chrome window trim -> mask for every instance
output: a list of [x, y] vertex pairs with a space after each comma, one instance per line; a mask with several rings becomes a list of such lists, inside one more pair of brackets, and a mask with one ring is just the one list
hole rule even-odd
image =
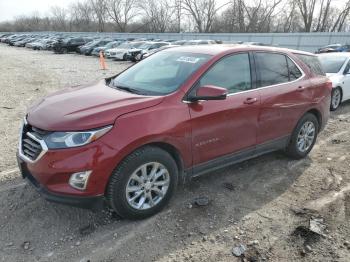
[[19, 157], [23, 160], [30, 163], [34, 163], [38, 161], [48, 150], [48, 148], [44, 140], [41, 140], [35, 137], [32, 133], [28, 132], [25, 134], [40, 144], [42, 148], [42, 150], [36, 159], [34, 160], [31, 159], [25, 155], [24, 154], [22, 150], [22, 146], [23, 130], [24, 125], [26, 125], [28, 124], [26, 120], [27, 119], [24, 119], [21, 126], [20, 130], [19, 143], [18, 149]]
[[[303, 69], [296, 63], [294, 59], [289, 56], [288, 54], [280, 53], [272, 53], [275, 54], [279, 54], [283, 55], [287, 57], [295, 64], [302, 74], [299, 78], [292, 81], [290, 81], [273, 85], [266, 86], [260, 87], [255, 88], [238, 92], [234, 93], [227, 94], [227, 97], [244, 93], [246, 93], [263, 89], [268, 88], [276, 87], [279, 86], [296, 82], [304, 78], [306, 75]], [[182, 100], [183, 103], [191, 104], [193, 102], [185, 100]], [[266, 52], [264, 53], [268, 53], [270, 52]], [[206, 99], [205, 101], [207, 101]]]

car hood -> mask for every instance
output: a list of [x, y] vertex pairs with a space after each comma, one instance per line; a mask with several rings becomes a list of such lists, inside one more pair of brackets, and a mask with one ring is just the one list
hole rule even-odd
[[108, 51], [113, 52], [127, 51], [129, 49], [119, 48], [111, 48], [113, 49], [108, 49]]
[[61, 90], [46, 97], [39, 101], [28, 110], [27, 121], [32, 125], [38, 128], [48, 131], [76, 131], [87, 130], [113, 124], [118, 117], [124, 114], [154, 106], [162, 102], [163, 97], [157, 96], [146, 96], [134, 94], [114, 89], [106, 85], [105, 80], [103, 80], [90, 85], [73, 87]]

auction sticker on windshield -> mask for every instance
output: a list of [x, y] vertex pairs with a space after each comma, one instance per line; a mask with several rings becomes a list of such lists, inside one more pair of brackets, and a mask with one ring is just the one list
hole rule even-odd
[[183, 57], [179, 57], [176, 61], [180, 62], [193, 63], [193, 64], [197, 63], [200, 59], [201, 58], [195, 57], [189, 57], [181, 56]]

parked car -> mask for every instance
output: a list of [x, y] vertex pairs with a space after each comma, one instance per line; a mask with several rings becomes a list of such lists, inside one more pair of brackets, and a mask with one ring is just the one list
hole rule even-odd
[[24, 38], [23, 40], [18, 41], [14, 43], [14, 46], [19, 47], [24, 47], [25, 45], [25, 44], [33, 42], [37, 40], [37, 38], [33, 37], [26, 37], [28, 38]]
[[346, 52], [350, 51], [350, 45], [346, 44], [347, 45], [339, 44], [332, 44], [320, 48], [315, 52], [318, 53], [322, 53], [339, 52]]
[[56, 42], [56, 39], [52, 38], [45, 38], [36, 41], [25, 44], [25, 47], [30, 48], [34, 50], [50, 50], [52, 48], [52, 44]]
[[345, 101], [350, 99], [350, 53], [329, 53], [327, 54], [323, 54], [319, 55], [319, 59], [324, 70], [332, 82], [333, 89], [332, 91], [331, 110], [333, 111], [337, 110], [341, 103]]
[[266, 44], [259, 42], [244, 42], [241, 44], [250, 45], [265, 46], [266, 46]]
[[78, 47], [83, 45], [87, 43], [86, 42], [84, 38], [76, 37], [77, 38], [72, 38], [60, 39], [53, 45], [53, 49], [54, 53], [59, 54], [67, 53], [72, 52], [77, 52]]
[[126, 59], [134, 62], [137, 61], [141, 60], [142, 55], [146, 53], [159, 48], [163, 46], [167, 46], [171, 44], [168, 42], [145, 42], [137, 48], [135, 48], [132, 50], [128, 51], [126, 58]]
[[186, 42], [185, 41], [184, 45], [205, 45], [216, 44], [218, 43], [214, 40], [191, 40]]
[[82, 46], [78, 48], [78, 52], [85, 55], [91, 55], [92, 52], [94, 48], [102, 46], [104, 46], [110, 42], [112, 42], [112, 40], [110, 39], [103, 39], [101, 40], [95, 40], [90, 42], [85, 45]]
[[91, 55], [98, 56], [99, 56], [100, 51], [102, 51], [104, 53], [105, 50], [112, 49], [117, 47], [123, 42], [119, 41], [114, 41], [110, 42], [104, 46], [94, 48], [91, 54]]
[[160, 51], [171, 48], [178, 47], [180, 46], [178, 45], [166, 45], [164, 46], [163, 46], [159, 48], [151, 50], [148, 51], [143, 53], [144, 54], [138, 54], [136, 57], [136, 61], [139, 61], [144, 59]]
[[9, 46], [14, 46], [16, 42], [21, 41], [27, 37], [26, 35], [19, 35], [9, 40], [8, 43]]
[[105, 202], [121, 216], [127, 218], [145, 218], [161, 210], [169, 201], [179, 181], [185, 180], [274, 150], [285, 150], [291, 158], [299, 159], [308, 155], [316, 141], [317, 136], [328, 121], [332, 85], [326, 76], [303, 63], [300, 57], [307, 57], [308, 62], [319, 61], [313, 54], [292, 50], [262, 47], [213, 45], [213, 46], [179, 47], [166, 50], [153, 55], [119, 74], [92, 84], [61, 90], [39, 101], [30, 108], [24, 119], [19, 142], [18, 163], [23, 176], [48, 200], [83, 207], [101, 207]]
[[140, 41], [142, 42], [127, 42], [123, 43], [116, 48], [110, 49], [105, 52], [106, 53], [106, 57], [111, 59], [118, 60], [122, 60], [126, 61], [127, 59], [127, 53], [141, 46], [144, 42]]
[[189, 41], [185, 40], [178, 40], [172, 43], [175, 45], [181, 45], [179, 46], [183, 45], [187, 45], [185, 44]]

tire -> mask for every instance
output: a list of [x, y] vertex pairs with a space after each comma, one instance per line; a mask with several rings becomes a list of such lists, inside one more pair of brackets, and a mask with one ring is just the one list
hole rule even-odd
[[342, 91], [340, 87], [337, 87], [332, 89], [331, 99], [331, 103], [330, 110], [332, 111], [336, 111], [339, 107], [341, 103], [342, 99]]
[[[107, 186], [106, 195], [107, 202], [112, 209], [121, 217], [129, 219], [142, 219], [153, 215], [162, 210], [169, 201], [175, 190], [178, 180], [178, 169], [175, 161], [169, 153], [157, 147], [146, 146], [133, 152], [122, 161], [113, 172]], [[157, 173], [159, 177], [152, 181], [146, 183], [142, 182], [142, 170], [146, 173], [150, 173], [148, 177], [149, 179], [154, 169], [156, 177]], [[153, 183], [165, 183], [165, 186], [152, 186]], [[154, 193], [161, 191], [165, 194], [161, 197], [160, 193]], [[132, 190], [127, 194], [127, 188]], [[136, 201], [131, 201], [134, 196]], [[153, 198], [154, 204], [150, 203]], [[139, 208], [134, 206], [139, 204]], [[155, 165], [160, 164], [159, 168]], [[137, 179], [134, 179], [136, 175]], [[158, 189], [157, 191], [152, 191]]]
[[[314, 114], [308, 113], [307, 113], [300, 119], [297, 125], [292, 134], [289, 144], [286, 149], [286, 154], [290, 157], [294, 159], [301, 159], [307, 156], [312, 149], [316, 141], [319, 130], [319, 124], [318, 120]], [[307, 125], [314, 128], [312, 141], [311, 139], [311, 135], [306, 137], [309, 137], [308, 141], [303, 143], [305, 146], [304, 150], [301, 150], [302, 145], [303, 145], [301, 136], [302, 137], [306, 136], [305, 132], [303, 135], [303, 128]]]

